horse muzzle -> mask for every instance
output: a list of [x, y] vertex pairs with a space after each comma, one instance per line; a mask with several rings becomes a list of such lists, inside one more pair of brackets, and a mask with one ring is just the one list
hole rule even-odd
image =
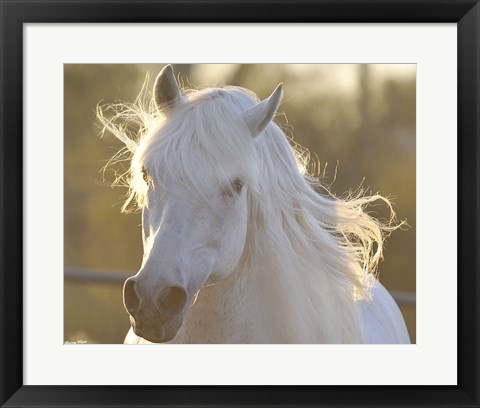
[[137, 283], [136, 277], [131, 277], [125, 282], [124, 289], [124, 306], [129, 314], [132, 327], [136, 335], [152, 342], [166, 342], [173, 339], [182, 325], [185, 307], [187, 303], [187, 294], [186, 290], [178, 286], [170, 286], [162, 288], [155, 292], [150, 290], [146, 291]]

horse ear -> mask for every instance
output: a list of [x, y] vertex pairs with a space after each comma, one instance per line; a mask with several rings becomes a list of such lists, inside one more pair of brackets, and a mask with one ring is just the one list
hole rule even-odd
[[270, 96], [244, 112], [244, 117], [247, 125], [253, 137], [257, 136], [263, 131], [273, 118], [279, 106], [283, 93], [283, 86], [281, 82]]
[[183, 97], [180, 89], [174, 75], [173, 67], [170, 64], [165, 66], [157, 76], [154, 86], [154, 98], [157, 109], [163, 111], [167, 111], [171, 109], [181, 101]]

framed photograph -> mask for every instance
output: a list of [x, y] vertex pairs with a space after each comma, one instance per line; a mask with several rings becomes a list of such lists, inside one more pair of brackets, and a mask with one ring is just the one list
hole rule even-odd
[[[1, 406], [305, 406], [479, 406], [478, 299], [479, 288], [478, 243], [480, 12], [478, 1], [412, 2], [237, 2], [99, 1], [27, 2], [2, 0], [1, 91], [1, 354]], [[254, 260], [264, 273], [249, 286], [244, 282]], [[373, 306], [377, 296], [388, 314], [378, 323]], [[165, 270], [160, 281], [148, 272], [151, 262]], [[315, 266], [328, 271], [329, 280], [309, 273]], [[288, 271], [301, 268], [303, 281], [292, 281]], [[378, 264], [380, 276], [372, 290], [370, 278]], [[317, 210], [324, 217], [318, 227], [312, 221]], [[221, 299], [222, 309], [211, 307], [210, 298]], [[330, 319], [322, 310], [335, 310], [338, 318]], [[121, 214], [122, 206], [144, 212]], [[253, 307], [242, 299], [263, 299]], [[116, 182], [128, 189], [110, 188]], [[399, 218], [391, 218], [390, 204]], [[385, 261], [377, 263], [384, 248]]]

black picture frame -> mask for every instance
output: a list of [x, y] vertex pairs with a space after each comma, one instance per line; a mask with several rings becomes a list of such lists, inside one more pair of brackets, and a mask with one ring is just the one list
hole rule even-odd
[[[479, 158], [480, 115], [479, 92], [480, 60], [480, 0], [336, 0], [260, 0], [255, 2], [246, 0], [115, 0], [82, 1], [76, 0], [0, 0], [1, 30], [0, 190], [1, 194], [0, 279], [1, 312], [0, 357], [0, 402], [2, 407], [44, 407], [51, 406], [74, 407], [133, 406], [139, 407], [168, 406], [234, 406], [238, 407], [273, 406], [392, 406], [479, 407], [479, 401], [479, 229]], [[97, 23], [187, 22], [262, 23], [294, 22], [298, 23], [319, 22], [340, 23], [344, 22], [387, 23], [409, 22], [414, 23], [456, 23], [458, 36], [458, 249], [458, 386], [194, 386], [31, 386], [23, 385], [23, 175], [23, 23]]]

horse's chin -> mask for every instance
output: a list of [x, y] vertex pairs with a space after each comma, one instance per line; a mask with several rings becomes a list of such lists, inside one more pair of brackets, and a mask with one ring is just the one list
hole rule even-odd
[[172, 335], [160, 335], [157, 333], [146, 333], [140, 332], [142, 333], [137, 333], [134, 328], [134, 331], [137, 336], [142, 338], [152, 343], [166, 343], [174, 339], [176, 335], [176, 333]]
[[152, 324], [144, 325], [139, 325], [132, 321], [132, 328], [135, 335], [153, 343], [166, 343], [173, 340], [176, 336], [181, 326], [184, 318], [180, 316], [167, 322], [163, 321], [158, 323], [154, 322]]

